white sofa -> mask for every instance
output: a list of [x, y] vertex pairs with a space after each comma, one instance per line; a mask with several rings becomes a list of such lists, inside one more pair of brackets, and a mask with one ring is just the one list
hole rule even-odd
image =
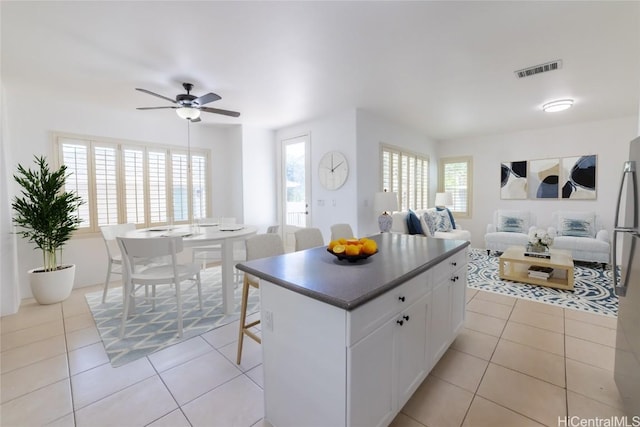
[[[437, 238], [446, 239], [464, 240], [469, 241], [471, 240], [471, 235], [469, 231], [460, 228], [459, 224], [456, 223], [456, 228], [449, 231], [435, 231], [432, 236], [424, 218], [424, 214], [428, 211], [419, 209], [414, 211], [420, 220], [424, 235]], [[409, 234], [409, 230], [407, 222], [408, 211], [401, 211], [392, 213], [392, 225], [391, 232]], [[430, 208], [431, 210], [436, 208]]]
[[554, 239], [552, 248], [570, 250], [574, 260], [581, 261], [602, 263], [604, 268], [610, 261], [610, 245], [608, 232], [603, 228], [599, 216], [592, 212], [582, 212], [558, 211], [552, 213], [552, 226], [548, 228], [548, 232]]
[[485, 237], [485, 246], [488, 255], [492, 251], [503, 252], [508, 248], [512, 246], [527, 246], [529, 238], [528, 234], [532, 229], [536, 229], [534, 216], [530, 211], [510, 210], [496, 210], [493, 216], [493, 222], [487, 225]]

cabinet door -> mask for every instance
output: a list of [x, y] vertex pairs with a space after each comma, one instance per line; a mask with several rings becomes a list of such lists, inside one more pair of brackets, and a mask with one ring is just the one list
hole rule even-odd
[[448, 278], [439, 283], [436, 283], [432, 291], [432, 305], [431, 320], [429, 325], [431, 356], [431, 366], [434, 366], [441, 357], [446, 351], [448, 347], [451, 335], [451, 289]]
[[348, 349], [348, 382], [347, 426], [386, 426], [392, 421], [397, 410], [393, 400], [393, 377], [394, 373], [393, 358], [393, 342], [396, 319], [392, 318], [370, 334]]
[[453, 336], [457, 335], [460, 331], [464, 324], [465, 311], [466, 305], [466, 293], [467, 275], [466, 264], [464, 269], [460, 269], [453, 274], [452, 277], [451, 288], [452, 288], [451, 312], [452, 332]]
[[397, 383], [396, 387], [398, 394], [398, 408], [402, 407], [425, 378], [429, 367], [430, 356], [427, 352], [427, 336], [425, 332], [430, 308], [430, 293], [419, 299], [406, 310], [402, 312], [396, 321], [395, 331], [396, 339]]

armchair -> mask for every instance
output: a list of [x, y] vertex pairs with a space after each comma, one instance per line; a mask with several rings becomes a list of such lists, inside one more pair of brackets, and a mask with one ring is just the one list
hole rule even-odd
[[535, 219], [533, 214], [529, 211], [507, 210], [496, 210], [493, 216], [493, 222], [487, 225], [485, 237], [485, 247], [489, 255], [491, 251], [504, 252], [509, 246], [526, 246], [528, 242], [528, 234], [534, 226]]
[[610, 261], [610, 244], [608, 231], [602, 226], [600, 217], [593, 212], [583, 212], [557, 211], [552, 213], [552, 226], [547, 229], [550, 236], [554, 237], [553, 248], [567, 250], [571, 251], [574, 260], [581, 261], [602, 263], [603, 269]]

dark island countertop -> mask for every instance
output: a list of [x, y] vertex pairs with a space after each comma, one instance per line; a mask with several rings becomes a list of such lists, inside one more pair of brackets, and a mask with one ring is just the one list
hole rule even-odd
[[325, 246], [273, 257], [244, 262], [237, 265], [238, 269], [293, 291], [346, 310], [352, 310], [425, 271], [469, 245], [467, 241], [430, 238], [394, 233], [383, 233], [370, 237], [378, 242], [378, 253], [364, 260], [352, 263], [345, 260], [341, 261], [327, 251]]

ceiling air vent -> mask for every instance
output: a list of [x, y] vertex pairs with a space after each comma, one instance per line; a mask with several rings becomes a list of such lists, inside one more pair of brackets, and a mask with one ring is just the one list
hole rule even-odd
[[546, 63], [530, 67], [515, 71], [515, 73], [518, 78], [522, 78], [527, 77], [546, 72], [556, 70], [562, 68], [562, 60], [557, 60]]

